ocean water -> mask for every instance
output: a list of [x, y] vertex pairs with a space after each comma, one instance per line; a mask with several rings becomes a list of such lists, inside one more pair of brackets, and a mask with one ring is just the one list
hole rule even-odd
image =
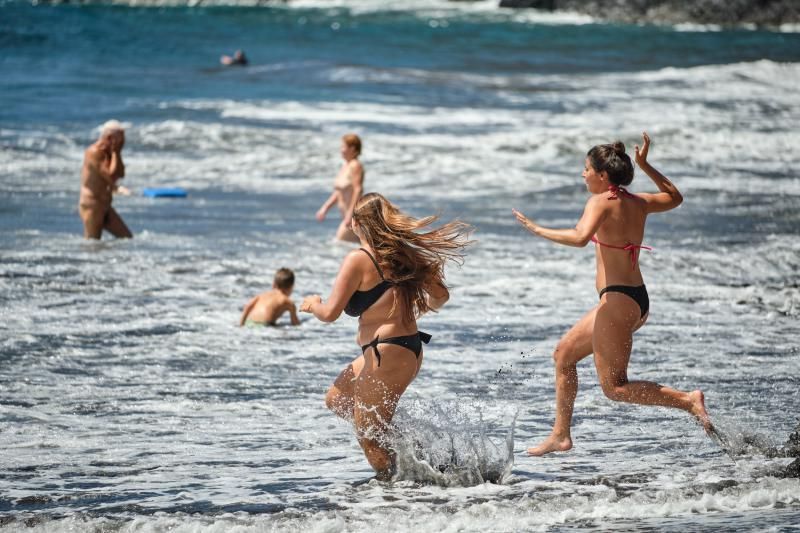
[[[780, 476], [789, 460], [762, 452], [787, 440], [800, 412], [800, 175], [800, 32], [603, 24], [586, 15], [499, 10], [491, 3], [310, 1], [265, 7], [0, 4], [0, 531], [358, 531], [793, 530], [800, 522], [800, 480]], [[336, 219], [319, 224], [312, 216], [331, 190], [341, 135], [351, 130], [363, 136], [367, 190], [379, 190], [411, 214], [461, 218], [477, 228], [464, 265], [447, 271], [453, 298], [441, 312], [421, 319], [419, 327], [433, 334], [421, 373], [402, 400], [397, 419], [403, 474], [394, 484], [360, 483], [372, 474], [348, 426], [324, 409], [323, 392], [356, 354], [354, 318], [327, 325], [303, 317], [301, 328], [237, 328], [240, 309], [250, 296], [269, 287], [274, 270], [287, 265], [297, 272], [296, 297], [328, 291], [347, 246], [331, 243]], [[561, 334], [595, 303], [593, 250], [559, 247], [525, 233], [509, 212], [513, 206], [548, 226], [574, 225], [587, 195], [580, 175], [587, 148], [620, 137], [631, 149], [644, 129], [654, 138], [650, 160], [679, 186], [686, 199], [680, 209], [650, 218], [641, 264], [651, 296], [651, 320], [636, 336], [629, 375], [704, 392], [710, 414], [732, 446], [726, 453], [682, 412], [612, 403], [600, 391], [591, 359], [581, 364], [571, 453], [530, 459], [524, 449], [548, 435], [553, 413], [552, 350]], [[124, 154], [131, 197], [118, 197], [114, 204], [136, 235], [131, 241], [84, 242], [76, 207], [82, 151], [109, 117], [131, 123]], [[187, 199], [144, 199], [143, 187], [184, 186]], [[242, 69], [220, 69], [218, 57], [243, 47], [252, 64]], [[637, 175], [632, 190], [653, 190], [645, 176]]]

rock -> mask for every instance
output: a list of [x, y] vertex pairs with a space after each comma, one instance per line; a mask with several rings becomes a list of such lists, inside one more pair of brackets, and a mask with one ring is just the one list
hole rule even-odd
[[783, 447], [783, 452], [786, 457], [792, 457], [796, 458], [793, 462], [788, 465], [783, 472], [783, 476], [786, 477], [800, 478], [800, 421], [793, 432], [789, 437], [786, 443]]
[[556, 9], [557, 0], [501, 0], [499, 6], [502, 8], [532, 8], [552, 11]]
[[787, 457], [800, 458], [800, 422], [789, 437], [784, 447], [784, 450]]
[[684, 23], [688, 22], [702, 24], [732, 25], [751, 24], [758, 26], [778, 26], [783, 24], [800, 22], [800, 3], [796, 0], [698, 0], [689, 3], [684, 0], [500, 0], [500, 7], [522, 8], [527, 7], [549, 10], [573, 11], [590, 15], [602, 20], [636, 23]]
[[784, 477], [800, 478], [800, 459], [797, 459], [787, 466], [783, 473]]

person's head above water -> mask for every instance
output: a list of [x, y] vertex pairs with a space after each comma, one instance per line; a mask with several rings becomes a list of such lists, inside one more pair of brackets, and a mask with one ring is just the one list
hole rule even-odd
[[[587, 165], [599, 175], [606, 174], [609, 184], [617, 186], [627, 186], [632, 182], [634, 169], [632, 161], [625, 151], [625, 145], [620, 141], [616, 141], [612, 143], [597, 145], [590, 149], [587, 155]], [[587, 167], [587, 171], [591, 170]]]
[[362, 142], [359, 136], [352, 133], [348, 133], [342, 137], [341, 154], [344, 159], [349, 160], [360, 156], [362, 149]]
[[275, 274], [273, 282], [273, 287], [284, 292], [290, 293], [294, 287], [295, 277], [293, 271], [288, 268], [280, 268]]
[[236, 65], [241, 66], [247, 65], [248, 61], [243, 51], [241, 50], [236, 50], [233, 56], [229, 56], [225, 55], [221, 56], [220, 61], [223, 65], [232, 66]]

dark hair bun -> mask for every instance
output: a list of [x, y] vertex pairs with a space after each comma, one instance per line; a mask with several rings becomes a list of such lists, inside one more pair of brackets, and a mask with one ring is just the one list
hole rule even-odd
[[619, 140], [612, 143], [594, 146], [587, 154], [593, 168], [598, 172], [607, 172], [610, 182], [619, 186], [629, 185], [633, 178], [633, 165], [631, 159], [625, 152], [625, 145]]

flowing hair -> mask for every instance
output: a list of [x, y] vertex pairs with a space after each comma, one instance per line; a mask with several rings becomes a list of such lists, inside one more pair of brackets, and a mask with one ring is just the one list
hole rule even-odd
[[[439, 219], [438, 215], [416, 219], [403, 213], [379, 193], [368, 193], [359, 200], [353, 212], [353, 217], [358, 223], [363, 236], [374, 252], [382, 271], [390, 273], [391, 281], [401, 289], [399, 296], [405, 305], [404, 321], [408, 322], [433, 309], [428, 304], [427, 295], [438, 286], [447, 287], [444, 283], [444, 266], [447, 259], [463, 265], [463, 249], [472, 242], [467, 237], [474, 230], [470, 225], [456, 220], [437, 228], [425, 230]], [[395, 311], [396, 301], [390, 313]]]

